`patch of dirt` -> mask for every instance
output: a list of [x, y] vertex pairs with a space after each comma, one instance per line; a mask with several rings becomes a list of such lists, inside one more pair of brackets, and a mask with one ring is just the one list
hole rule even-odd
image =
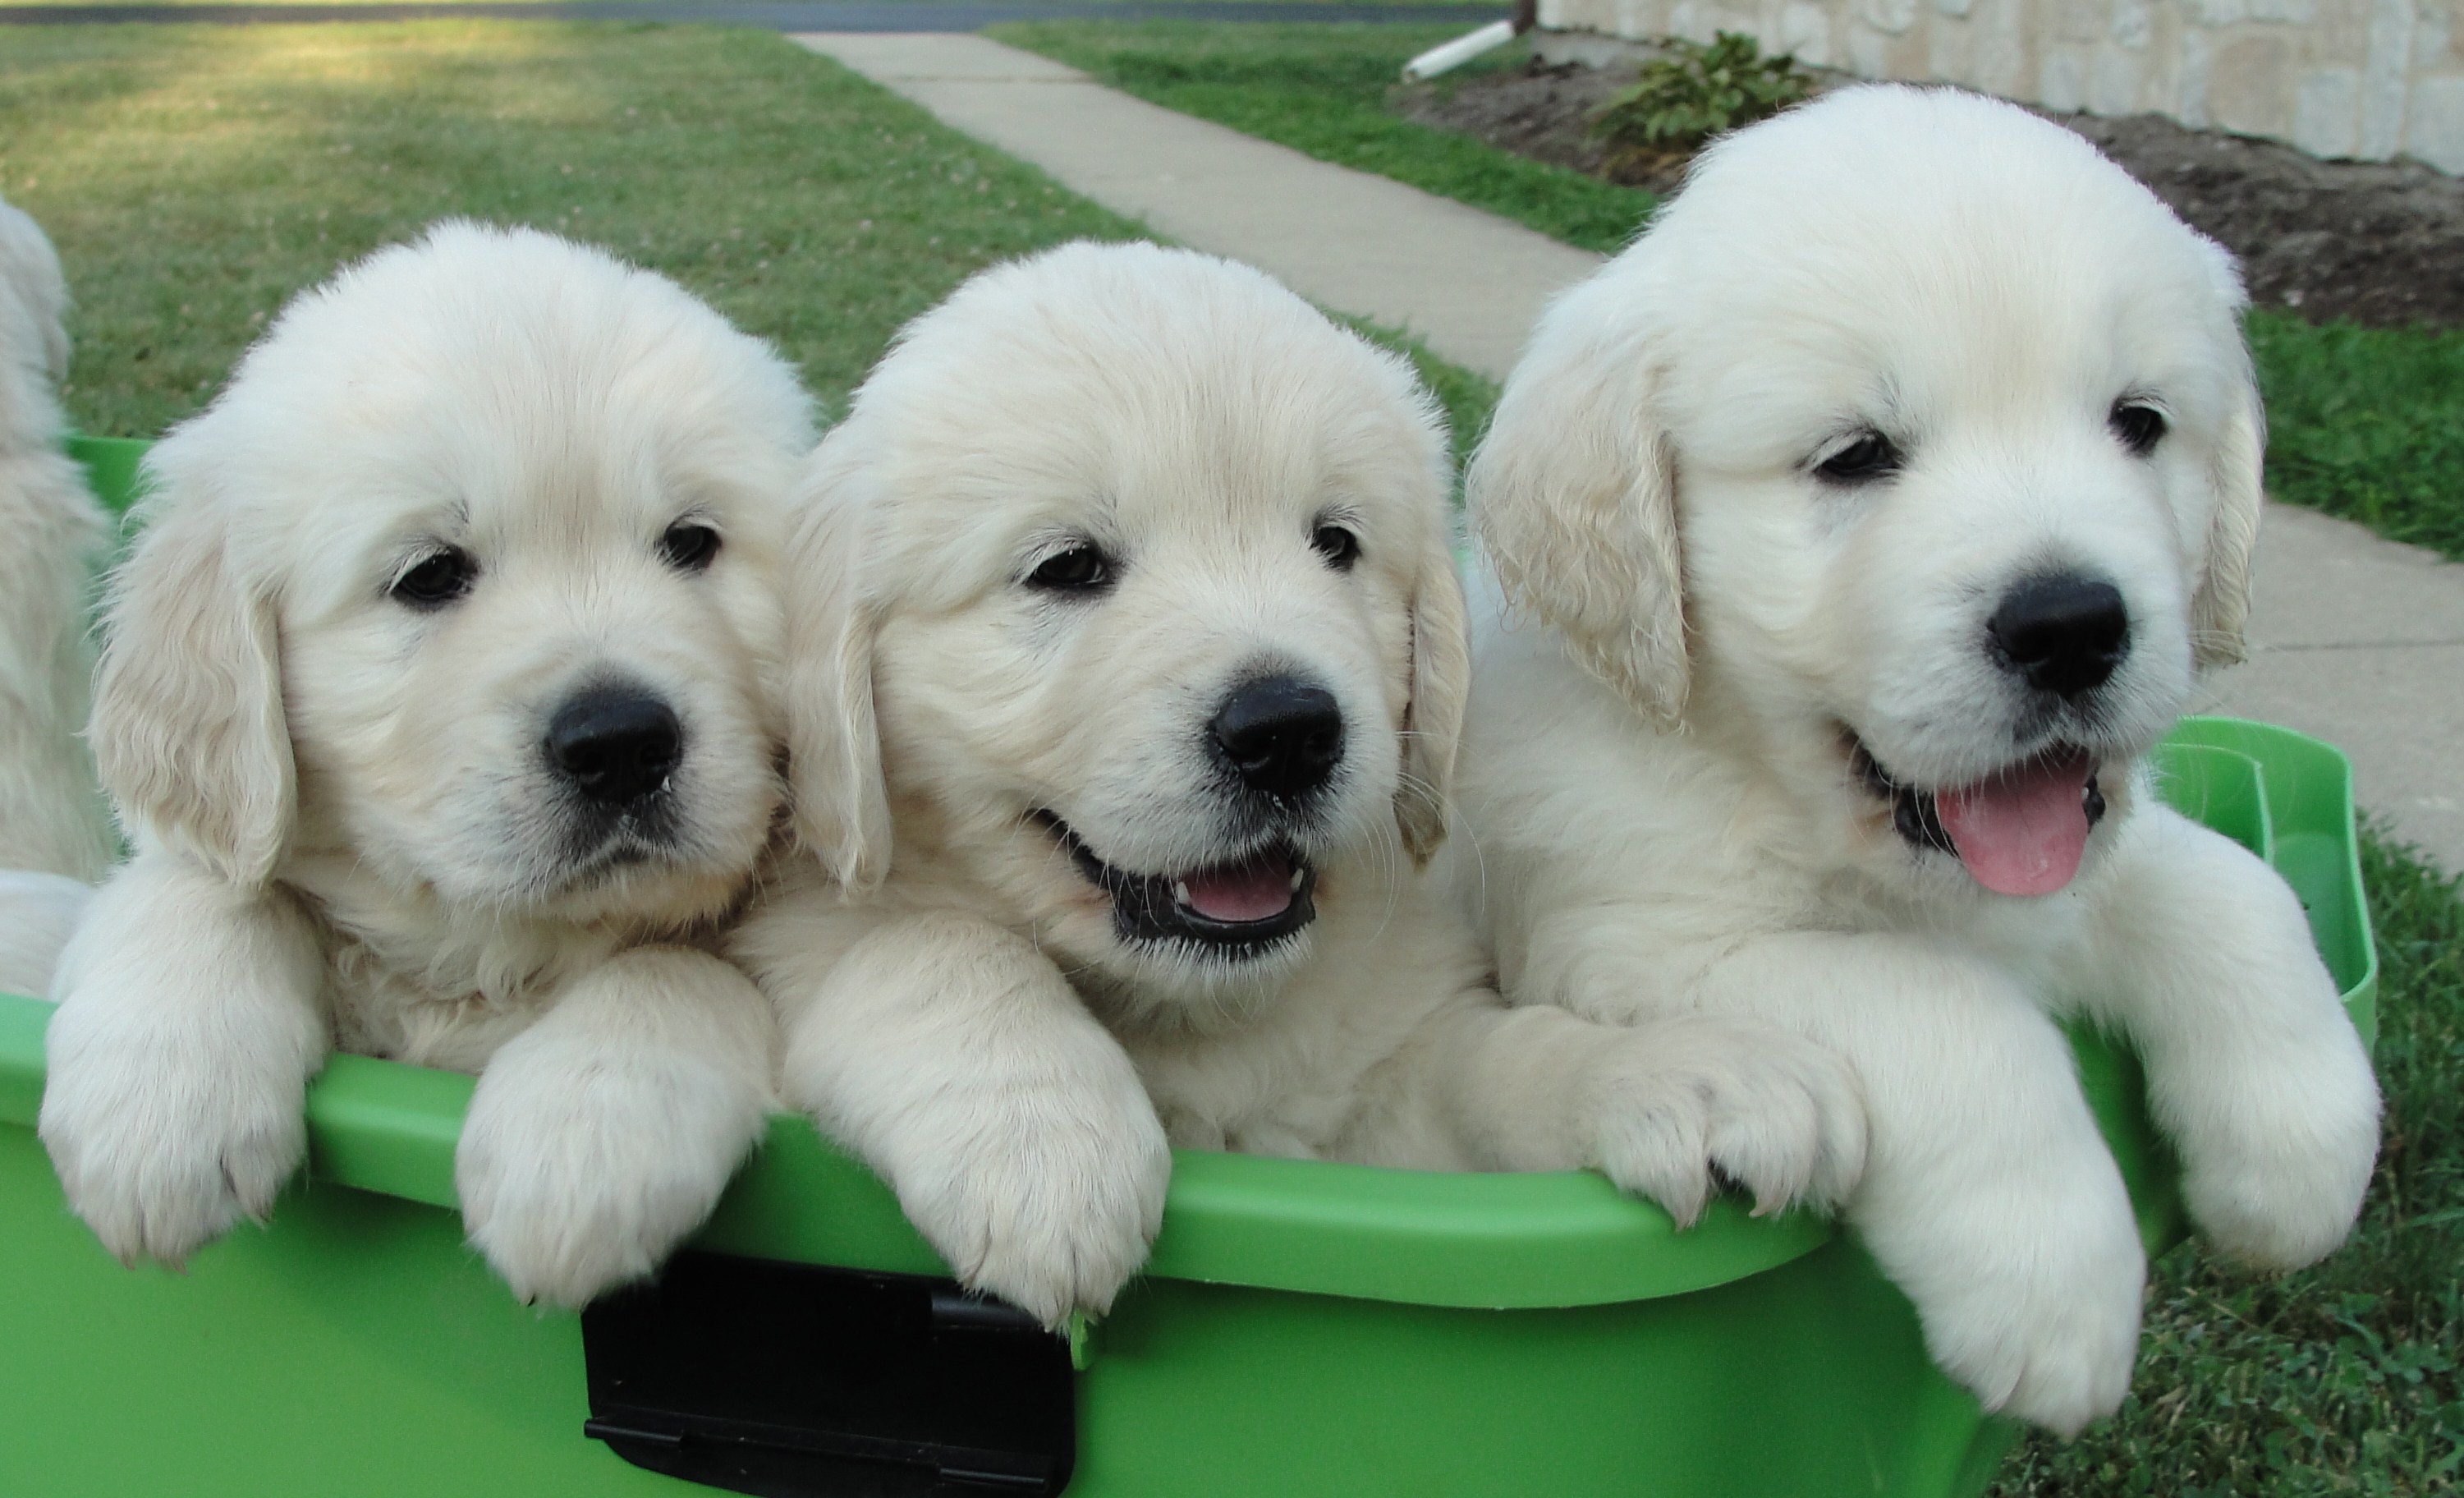
[[1413, 122], [1467, 133], [1496, 148], [1601, 177], [1603, 154], [1599, 142], [1589, 133], [1592, 115], [1637, 77], [1634, 66], [1595, 66], [1576, 61], [1552, 63], [1536, 57], [1520, 67], [1402, 86], [1391, 96], [1395, 109]]
[[[2321, 161], [2272, 142], [2188, 128], [2157, 115], [2105, 118], [2039, 112], [2087, 138], [2149, 187], [2189, 223], [2240, 257], [2255, 303], [2292, 309], [2314, 320], [2350, 319], [2368, 325], [2464, 326], [2464, 183], [2411, 161], [2386, 164]], [[1602, 152], [1588, 131], [1592, 113], [1633, 80], [1636, 64], [1535, 59], [1522, 66], [1399, 88], [1393, 99], [1398, 113], [1420, 123], [1465, 132], [1504, 150], [1600, 176]], [[1677, 168], [1630, 184], [1667, 192], [1677, 186]], [[1825, 74], [1823, 86], [1850, 80]]]

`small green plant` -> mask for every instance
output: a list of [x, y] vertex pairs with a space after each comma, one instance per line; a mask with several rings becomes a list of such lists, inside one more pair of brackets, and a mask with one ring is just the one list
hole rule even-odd
[[1764, 57], [1750, 35], [1721, 31], [1709, 46], [1672, 39], [1665, 54], [1644, 65], [1636, 83], [1595, 111], [1592, 130], [1605, 142], [1603, 167], [1617, 180], [1647, 179], [1667, 171], [1719, 134], [1763, 120], [1809, 97], [1812, 80], [1798, 68], [1792, 54]]

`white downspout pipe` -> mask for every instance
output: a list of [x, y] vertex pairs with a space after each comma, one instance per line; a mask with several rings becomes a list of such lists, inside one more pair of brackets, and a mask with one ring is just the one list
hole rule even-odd
[[1517, 0], [1512, 18], [1489, 24], [1415, 56], [1404, 65], [1401, 75], [1405, 82], [1416, 82], [1439, 76], [1503, 45], [1530, 30], [1536, 21], [1536, 0]]

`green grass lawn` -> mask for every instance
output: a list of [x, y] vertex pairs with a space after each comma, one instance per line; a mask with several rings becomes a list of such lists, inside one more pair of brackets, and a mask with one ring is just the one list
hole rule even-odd
[[2252, 313], [2247, 324], [2266, 392], [2270, 423], [2269, 483], [2276, 496], [2362, 522], [2384, 535], [2464, 561], [2464, 332], [2312, 325], [2279, 310]]
[[675, 277], [787, 352], [825, 401], [851, 388], [895, 329], [984, 264], [1077, 236], [1130, 237], [1137, 227], [1060, 190], [1040, 173], [942, 128], [926, 114], [773, 34], [692, 28], [460, 21], [364, 27], [70, 29], [12, 32], [0, 55], [0, 191], [43, 222], [59, 248], [77, 303], [68, 404], [75, 423], [95, 433], [151, 436], [202, 402], [250, 339], [289, 296], [371, 250], [448, 214], [546, 227], [597, 242]]
[[[1524, 160], [1465, 136], [1401, 121], [1384, 103], [1404, 59], [1455, 33], [1443, 27], [1246, 26], [1172, 20], [1124, 24], [1074, 21], [1004, 25], [993, 34], [1075, 66], [1126, 92], [1287, 145], [1327, 161], [1391, 177], [1504, 216], [1574, 245], [1609, 253], [1627, 241], [1655, 203], [1652, 194]], [[2270, 485], [2277, 497], [2361, 521], [2385, 535], [2464, 560], [2464, 334], [2317, 327], [2281, 311], [2254, 312], [2249, 327], [2271, 408]], [[1525, 51], [1511, 46], [1464, 71], [1515, 65]]]
[[[1352, 167], [1391, 177], [1477, 206], [1570, 243], [1608, 253], [1626, 242], [1654, 200], [1650, 194], [1495, 150], [1469, 137], [1407, 121], [1388, 112], [1384, 102], [1404, 60], [1464, 31], [1462, 26], [1263, 25], [1160, 20], [1131, 23], [1074, 21], [1002, 24], [987, 34], [1074, 66], [1125, 92]], [[1469, 65], [1463, 74], [1507, 65], [1525, 55], [1517, 44]]]
[[[1041, 173], [942, 127], [926, 113], [768, 33], [599, 23], [455, 21], [349, 27], [26, 29], [0, 50], [0, 192], [43, 222], [59, 248], [75, 293], [77, 355], [66, 396], [74, 422], [96, 434], [152, 436], [204, 401], [254, 333], [289, 296], [371, 250], [449, 214], [538, 225], [597, 242], [674, 277], [784, 350], [827, 403], [849, 391], [896, 328], [983, 265], [1076, 237], [1136, 237], [1140, 227], [1061, 190]], [[1471, 431], [1494, 392], [1386, 332], [1366, 330], [1412, 354]]]
[[[601, 24], [451, 22], [371, 27], [43, 30], [10, 33], [0, 55], [0, 192], [41, 218], [58, 242], [79, 302], [70, 408], [86, 430], [150, 436], [199, 405], [283, 298], [353, 257], [451, 213], [561, 229], [670, 274], [786, 350], [825, 400], [843, 398], [898, 325], [983, 264], [1078, 235], [1133, 236], [1138, 227], [1062, 192], [1039, 174], [943, 129], [919, 111], [770, 34]], [[2356, 1243], [2321, 1268], [2260, 1286], [2209, 1269], [2191, 1248], [2167, 1259], [2157, 1277], [2138, 1392], [2121, 1419], [2076, 1443], [2032, 1443], [2011, 1464], [2003, 1495], [2425, 1494], [2455, 1487], [2464, 1456], [2464, 1398], [2453, 1364], [2464, 1328], [2464, 906], [2417, 864], [2373, 842], [2368, 866], [2385, 965], [2379, 1054], [2391, 1106], [2387, 1156]], [[1490, 385], [1419, 355], [1462, 432], [1476, 430], [1496, 392]], [[2431, 387], [2435, 358], [2420, 354], [2419, 372], [2388, 380], [2373, 409]], [[2331, 346], [2297, 327], [2282, 337], [2306, 358]], [[2272, 381], [2302, 365], [2280, 345], [2266, 354]], [[2351, 424], [2325, 408], [2277, 431]], [[2335, 388], [2332, 367], [2302, 389]]]

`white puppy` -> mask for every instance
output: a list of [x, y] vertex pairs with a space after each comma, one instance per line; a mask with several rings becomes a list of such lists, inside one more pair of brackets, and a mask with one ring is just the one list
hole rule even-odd
[[1443, 433], [1407, 366], [1344, 332], [1259, 272], [1153, 246], [1074, 246], [980, 275], [906, 331], [816, 457], [790, 562], [790, 710], [801, 827], [822, 860], [746, 925], [736, 948], [784, 1011], [787, 1096], [875, 1166], [960, 1278], [1055, 1322], [1074, 1308], [1102, 1310], [1146, 1253], [1177, 1145], [1441, 1169], [1595, 1167], [1690, 1220], [1721, 1166], [1766, 1205], [1841, 1195], [1862, 1159], [1862, 1120], [1842, 1068], [1812, 1046], [1720, 1022], [1678, 1021], [1635, 1033], [1500, 1003], [1470, 936], [1419, 870], [1440, 839], [1468, 658], [1446, 519]]
[[2368, 1065], [2291, 892], [2261, 861], [2155, 803], [2142, 759], [2182, 711], [2197, 668], [2237, 658], [2260, 492], [2261, 413], [2235, 319], [2242, 297], [2231, 260], [2077, 137], [2011, 106], [1951, 91], [1851, 89], [1721, 143], [1636, 245], [1552, 306], [1511, 379], [1469, 480], [1473, 522], [1509, 599], [1547, 628], [1483, 626], [1460, 799], [1484, 864], [1462, 866], [1513, 1000], [1631, 1024], [1691, 1013], [1752, 1016], [1818, 1039], [1854, 1062], [1869, 1105], [1873, 1156], [1849, 1215], [1918, 1309], [1934, 1356], [1991, 1406], [2069, 1432], [2122, 1399], [2134, 1354], [2145, 1267], [2128, 1200], [2080, 1093], [2055, 1014], [2083, 1012], [2125, 1034], [2146, 1061], [2155, 1116], [2183, 1155], [2189, 1208], [2220, 1248], [2261, 1267], [2299, 1266], [2334, 1248], [2353, 1220], [2374, 1158], [2378, 1099]]
[[375, 256], [292, 303], [218, 400], [154, 451], [148, 525], [114, 584], [92, 733], [103, 778], [140, 844], [135, 860], [103, 889], [60, 963], [40, 1129], [73, 1205], [116, 1254], [177, 1260], [244, 1214], [261, 1215], [302, 1157], [302, 1088], [331, 1046], [481, 1073], [456, 1160], [469, 1234], [520, 1295], [571, 1303], [644, 1271], [705, 1216], [759, 1129], [772, 1092], [775, 1025], [750, 980], [706, 948], [760, 862], [781, 804], [777, 562], [783, 499], [811, 439], [807, 404], [782, 362], [670, 282], [548, 235], [451, 225]]
[[[40, 228], [27, 214], [0, 201], [0, 527], [9, 539], [0, 551], [0, 869], [37, 870], [86, 882], [100, 878], [113, 853], [108, 819], [90, 759], [77, 736], [85, 716], [91, 662], [86, 647], [88, 596], [107, 534], [105, 518], [59, 444], [66, 424], [54, 391], [66, 373], [70, 347], [62, 321], [68, 299], [58, 262]], [[45, 898], [21, 899], [14, 885], [0, 886], [0, 953], [55, 945]]]

